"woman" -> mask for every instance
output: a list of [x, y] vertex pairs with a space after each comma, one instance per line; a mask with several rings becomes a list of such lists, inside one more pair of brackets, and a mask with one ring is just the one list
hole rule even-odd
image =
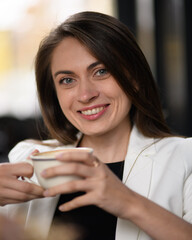
[[[24, 204], [19, 204], [19, 207], [24, 207], [27, 215], [26, 226], [30, 227], [30, 223], [34, 218], [40, 224], [42, 233], [47, 234], [50, 228], [58, 219], [64, 223], [74, 224], [82, 230], [82, 239], [161, 239], [180, 239], [191, 239], [192, 233], [192, 169], [191, 152], [192, 140], [173, 136], [166, 125], [162, 112], [155, 84], [149, 67], [141, 51], [127, 27], [114, 18], [100, 13], [90, 12], [82, 12], [72, 16], [49, 34], [41, 43], [36, 59], [36, 77], [39, 100], [44, 120], [53, 140], [40, 144], [33, 142], [21, 142], [12, 150], [9, 156], [12, 163], [1, 166], [0, 171], [0, 197], [2, 206], [13, 203], [9, 208], [13, 215], [16, 215], [17, 203], [33, 200]], [[26, 163], [22, 163], [33, 150], [44, 151], [69, 145], [94, 148], [94, 154], [78, 154], [62, 155], [58, 156], [58, 161], [70, 161], [67, 168], [50, 168], [42, 173], [43, 177], [48, 178], [59, 175], [74, 174], [84, 178], [43, 191], [39, 186], [17, 180], [17, 176], [30, 177], [33, 173], [33, 168]]]

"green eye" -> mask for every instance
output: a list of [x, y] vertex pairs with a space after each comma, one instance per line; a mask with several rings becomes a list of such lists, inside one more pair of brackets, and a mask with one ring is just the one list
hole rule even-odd
[[105, 69], [101, 69], [97, 71], [96, 74], [97, 76], [101, 76], [107, 74], [109, 72]]
[[68, 85], [73, 83], [75, 81], [71, 78], [63, 78], [60, 80], [60, 84]]

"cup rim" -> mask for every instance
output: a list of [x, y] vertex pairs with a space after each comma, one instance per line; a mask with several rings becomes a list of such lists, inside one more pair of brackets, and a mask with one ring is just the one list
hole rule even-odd
[[79, 151], [84, 150], [82, 151], [86, 150], [91, 153], [93, 152], [93, 149], [88, 147], [76, 147], [72, 148], [67, 148], [52, 150], [41, 152], [35, 153], [30, 156], [31, 160], [36, 161], [46, 161], [55, 160], [55, 156], [46, 156], [46, 157], [42, 155], [52, 152], [56, 153], [55, 155], [58, 153], [58, 154], [66, 151], [67, 150], [72, 149], [70, 150], [76, 151], [81, 150]]

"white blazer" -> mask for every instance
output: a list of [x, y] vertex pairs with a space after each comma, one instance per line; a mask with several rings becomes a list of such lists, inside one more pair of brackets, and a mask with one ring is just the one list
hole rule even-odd
[[[161, 139], [156, 139], [144, 137], [134, 125], [131, 134], [124, 166], [123, 181], [129, 188], [142, 195], [189, 222], [192, 223], [192, 138], [185, 138], [173, 137]], [[22, 213], [24, 216], [25, 224], [26, 228], [29, 228], [31, 224], [35, 222], [43, 236], [47, 236], [59, 197], [49, 198], [37, 199], [26, 203], [9, 205], [1, 208], [1, 212], [8, 212], [9, 216], [15, 217]], [[130, 221], [118, 218], [116, 230], [116, 240], [149, 240], [151, 238]], [[9, 156], [10, 162], [16, 162], [25, 161], [27, 157], [34, 149], [38, 149], [40, 151], [46, 151], [51, 148], [48, 146], [34, 144], [27, 142], [21, 142], [10, 152]], [[35, 176], [33, 176], [33, 181], [37, 181]], [[64, 146], [61, 148], [68, 147], [69, 146]]]

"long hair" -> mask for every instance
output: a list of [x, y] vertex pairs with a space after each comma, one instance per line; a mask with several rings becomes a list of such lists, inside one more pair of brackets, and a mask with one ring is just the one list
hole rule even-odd
[[133, 35], [125, 25], [115, 18], [101, 13], [93, 12], [82, 12], [73, 15], [51, 32], [48, 36], [44, 38], [40, 45], [36, 58], [35, 67], [37, 88], [39, 100], [44, 121], [52, 137], [57, 139], [64, 144], [69, 143], [73, 143], [76, 139], [78, 131], [66, 118], [61, 109], [57, 98], [53, 80], [50, 68], [52, 55], [53, 51], [65, 37], [72, 36], [78, 40], [91, 52], [94, 57], [104, 64], [107, 69], [115, 79], [132, 103], [132, 107], [130, 113], [130, 117], [132, 124], [136, 124], [137, 128], [146, 136], [151, 137], [160, 138], [171, 135], [163, 115], [156, 85], [149, 66], [144, 55], [138, 45]]

